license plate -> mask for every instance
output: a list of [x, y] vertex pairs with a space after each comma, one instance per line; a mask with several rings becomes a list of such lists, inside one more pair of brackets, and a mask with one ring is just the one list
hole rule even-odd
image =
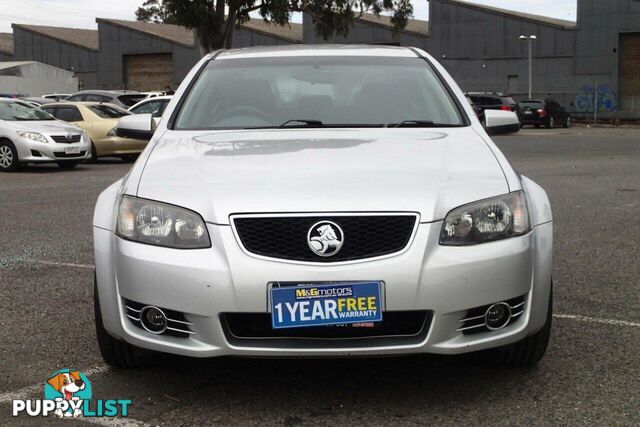
[[71, 146], [69, 147], [65, 147], [64, 151], [66, 155], [67, 154], [79, 154], [81, 151], [81, 147], [77, 146]]
[[369, 282], [357, 282], [322, 284], [308, 284], [297, 286], [272, 287], [270, 293], [272, 320], [272, 327], [276, 329], [328, 325], [360, 324], [382, 321], [381, 283], [376, 281]]
[[532, 111], [525, 111], [524, 114], [527, 115], [531, 115], [532, 113]]

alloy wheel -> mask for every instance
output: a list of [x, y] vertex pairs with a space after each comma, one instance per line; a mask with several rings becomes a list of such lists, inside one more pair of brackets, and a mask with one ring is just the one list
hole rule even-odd
[[6, 169], [10, 168], [13, 162], [14, 158], [14, 156], [12, 151], [9, 146], [3, 145], [1, 146], [0, 147], [0, 167]]

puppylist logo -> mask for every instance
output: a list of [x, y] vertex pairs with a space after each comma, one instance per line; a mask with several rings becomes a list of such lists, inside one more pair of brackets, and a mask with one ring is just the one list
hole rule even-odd
[[12, 400], [12, 416], [17, 417], [25, 414], [32, 417], [46, 417], [53, 413], [60, 418], [70, 417], [74, 418], [83, 417], [128, 417], [128, 408], [132, 401], [127, 399], [92, 400], [92, 387], [87, 377], [80, 371], [67, 369], [63, 369], [56, 372], [44, 383], [44, 399], [18, 400]]

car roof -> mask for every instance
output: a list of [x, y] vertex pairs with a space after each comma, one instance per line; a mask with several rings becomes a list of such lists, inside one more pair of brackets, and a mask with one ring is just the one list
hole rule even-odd
[[118, 109], [124, 109], [117, 105], [111, 103], [99, 102], [92, 102], [86, 101], [82, 102], [78, 101], [79, 102], [67, 101], [61, 101], [59, 102], [49, 103], [43, 106], [49, 107], [54, 106], [86, 106], [84, 107], [104, 105], [111, 107], [114, 107]]
[[140, 92], [128, 90], [82, 90], [84, 91], [80, 91], [73, 94], [71, 95], [86, 94], [92, 94], [109, 95], [113, 95], [117, 96], [125, 94], [140, 94]]
[[279, 57], [314, 56], [365, 56], [388, 57], [412, 57], [414, 58], [418, 56], [414, 51], [407, 47], [376, 45], [337, 45], [328, 44], [324, 45], [294, 45], [272, 46], [263, 46], [226, 50], [219, 53], [215, 58], [216, 60], [223, 59], [237, 59], [256, 58]]

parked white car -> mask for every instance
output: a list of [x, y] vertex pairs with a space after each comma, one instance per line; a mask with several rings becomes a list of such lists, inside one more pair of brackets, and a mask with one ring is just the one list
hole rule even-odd
[[157, 96], [148, 98], [139, 102], [128, 109], [131, 113], [136, 114], [151, 114], [155, 121], [157, 125], [158, 124], [167, 106], [173, 97], [174, 96]]
[[[423, 353], [457, 354], [492, 349], [506, 365], [533, 365], [545, 355], [551, 327], [552, 215], [546, 192], [534, 182], [517, 174], [485, 131], [456, 83], [439, 63], [419, 48], [348, 46], [290, 46], [219, 51], [203, 58], [184, 80], [144, 152], [127, 175], [100, 194], [94, 214], [95, 281], [95, 317], [99, 349], [107, 364], [127, 368], [138, 365], [144, 349], [196, 357], [225, 356], [285, 357], [360, 356]], [[117, 130], [140, 136], [154, 130], [151, 114], [123, 116]], [[486, 110], [487, 131], [508, 131], [520, 125], [513, 112]]]
[[90, 155], [90, 141], [85, 132], [73, 125], [57, 120], [49, 114], [36, 107], [29, 106], [23, 102], [6, 99], [0, 99], [0, 171], [10, 172], [19, 170], [21, 166], [27, 163], [35, 163], [56, 162], [61, 168], [72, 168]]
[[50, 99], [51, 99], [56, 102], [58, 102], [62, 100], [64, 100], [70, 96], [72, 95], [68, 93], [53, 93], [51, 94], [45, 94], [41, 96], [41, 98]]

